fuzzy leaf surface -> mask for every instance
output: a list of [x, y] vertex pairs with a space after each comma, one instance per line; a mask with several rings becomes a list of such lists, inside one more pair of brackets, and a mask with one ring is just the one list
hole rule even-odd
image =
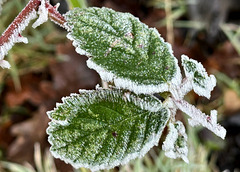
[[106, 169], [114, 167], [121, 164], [125, 164], [132, 159], [142, 156], [148, 152], [151, 147], [157, 145], [162, 132], [169, 118], [169, 110], [163, 106], [159, 100], [152, 96], [138, 95], [124, 91], [116, 90], [111, 90], [99, 89], [95, 91], [80, 91], [80, 94], [74, 94], [69, 97], [63, 99], [63, 103], [58, 105], [53, 111], [48, 112], [49, 117], [52, 119], [47, 130], [51, 146], [50, 150], [55, 157], [59, 158], [72, 165], [76, 168], [83, 167], [89, 168], [94, 171], [101, 169]]
[[168, 85], [172, 83], [180, 83], [181, 79], [180, 71], [176, 59], [173, 55], [171, 46], [163, 40], [156, 29], [150, 28], [146, 25], [140, 22], [139, 19], [128, 13], [117, 12], [107, 8], [99, 8], [94, 7], [90, 8], [80, 9], [77, 8], [69, 12], [65, 15], [66, 21], [67, 19], [66, 25], [69, 29], [68, 39], [73, 40], [73, 45], [75, 46], [78, 53], [90, 57], [87, 62], [88, 67], [97, 71], [103, 80], [114, 82], [117, 88], [121, 88], [128, 89], [137, 93], [151, 93], [168, 91]]

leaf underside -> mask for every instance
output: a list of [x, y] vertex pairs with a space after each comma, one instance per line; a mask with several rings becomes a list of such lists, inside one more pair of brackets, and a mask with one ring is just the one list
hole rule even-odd
[[[166, 91], [167, 83], [170, 83], [176, 76], [178, 71], [177, 60], [172, 54], [171, 46], [162, 39], [156, 29], [152, 28], [148, 28], [148, 26], [140, 22], [139, 19], [128, 13], [120, 13], [107, 8], [101, 8], [91, 7], [93, 8], [79, 9], [75, 9], [67, 13], [65, 17], [67, 21], [67, 26], [70, 31], [68, 38], [72, 40], [77, 52], [89, 56], [88, 65], [89, 67], [94, 69], [99, 73], [103, 80], [110, 81], [114, 81], [117, 79], [121, 79], [121, 81], [115, 83], [117, 87], [129, 89], [138, 93], [152, 93], [158, 91]], [[154, 88], [147, 91], [139, 87], [150, 86]], [[140, 86], [137, 88], [134, 88], [134, 86]], [[131, 87], [127, 86], [127, 82]]]
[[75, 94], [63, 99], [63, 103], [58, 105], [53, 111], [48, 112], [49, 117], [52, 119], [47, 130], [49, 137], [49, 141], [51, 144], [51, 153], [57, 158], [59, 158], [72, 165], [76, 168], [83, 167], [89, 168], [94, 171], [101, 169], [111, 168], [118, 165], [127, 163], [130, 160], [143, 155], [153, 146], [157, 144], [163, 130], [169, 118], [169, 111], [165, 108], [159, 100], [152, 96], [148, 96], [142, 95], [138, 96], [130, 92], [115, 90], [102, 90], [80, 92], [80, 94]]

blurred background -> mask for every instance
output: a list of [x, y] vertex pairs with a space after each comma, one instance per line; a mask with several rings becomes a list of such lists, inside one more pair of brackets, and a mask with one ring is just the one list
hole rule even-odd
[[[132, 160], [129, 164], [105, 171], [118, 172], [186, 172], [229, 171], [240, 172], [240, 26], [240, 0], [234, 0], [104, 0], [52, 0], [51, 4], [62, 3], [59, 9], [62, 14], [74, 7], [83, 8], [93, 6], [101, 7], [105, 6], [121, 12], [130, 12], [151, 27], [157, 28], [164, 39], [172, 44], [175, 56], [179, 59], [182, 53], [201, 62], [210, 74], [214, 74], [217, 79], [217, 85], [213, 92], [210, 101], [191, 92], [186, 96], [186, 100], [195, 105], [208, 115], [211, 109], [216, 109], [219, 113], [218, 120], [227, 130], [227, 135], [224, 141], [220, 139], [206, 129], [189, 127], [184, 114], [178, 111], [177, 118], [186, 125], [188, 135], [189, 155], [189, 165], [180, 160], [174, 160], [167, 158], [161, 150], [162, 140], [160, 140], [159, 145], [151, 149], [149, 153], [141, 159]], [[35, 29], [29, 25], [23, 33], [29, 40], [29, 44], [17, 44], [9, 52], [6, 58], [11, 64], [11, 69], [0, 69], [0, 172], [88, 172], [89, 170], [82, 168], [77, 170], [57, 159], [53, 159], [49, 151], [49, 144], [47, 140], [46, 130], [49, 120], [45, 112], [54, 109], [56, 102], [61, 102], [61, 97], [66, 96], [73, 92], [77, 93], [79, 89], [94, 89], [96, 84], [101, 84], [101, 80], [96, 72], [87, 68], [85, 62], [87, 58], [76, 53], [71, 43], [66, 37], [66, 32], [50, 21]], [[27, 0], [5, 0], [0, 18], [0, 32], [2, 33], [29, 1]], [[162, 139], [166, 136], [167, 129], [163, 134]]]

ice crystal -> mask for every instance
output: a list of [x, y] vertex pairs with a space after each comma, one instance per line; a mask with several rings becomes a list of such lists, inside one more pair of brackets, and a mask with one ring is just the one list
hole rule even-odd
[[[1, 61], [0, 66], [4, 68], [8, 68], [11, 66], [10, 65], [7, 61], [3, 60], [4, 58], [15, 43], [19, 43], [23, 42], [24, 43], [28, 43], [28, 42], [27, 38], [23, 37], [21, 34], [23, 30], [27, 27], [30, 21], [36, 18], [37, 18], [37, 14], [38, 12], [39, 17], [38, 18], [32, 26], [35, 28], [48, 20], [48, 9], [46, 8], [46, 4], [45, 0], [41, 0], [41, 3], [37, 11], [35, 9], [31, 9], [29, 12], [28, 9], [23, 9], [23, 11], [21, 13], [24, 11], [28, 14], [26, 15], [20, 19], [14, 20], [19, 23], [17, 23], [17, 24], [13, 22], [14, 23], [10, 25], [2, 35], [5, 36], [5, 33], [8, 37], [7, 41], [3, 42], [2, 43], [0, 46], [0, 59]], [[0, 1], [0, 6], [1, 8], [1, 4], [5, 1]], [[32, 1], [28, 2], [31, 3], [32, 3]]]
[[41, 0], [41, 3], [38, 9], [38, 14], [39, 16], [37, 20], [33, 23], [32, 27], [35, 28], [42, 24], [48, 20], [48, 9], [46, 7], [45, 0]]
[[171, 123], [169, 123], [169, 132], [167, 136], [165, 142], [164, 140], [162, 148], [165, 152], [165, 155], [168, 157], [175, 159], [177, 158], [181, 158], [186, 162], [188, 163], [189, 162], [187, 156], [188, 152], [187, 141], [187, 134], [186, 134], [184, 125], [179, 121], [178, 120], [175, 124]]

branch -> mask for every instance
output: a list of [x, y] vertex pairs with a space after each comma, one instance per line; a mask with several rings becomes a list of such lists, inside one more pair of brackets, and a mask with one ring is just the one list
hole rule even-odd
[[0, 0], [0, 15], [2, 11], [2, 7], [3, 3], [7, 0]]
[[7, 61], [3, 60], [5, 55], [7, 55], [8, 51], [11, 49], [14, 44], [19, 42], [28, 43], [28, 40], [21, 35], [22, 31], [27, 27], [30, 21], [36, 18], [37, 18], [37, 13], [39, 14], [39, 18], [37, 20], [33, 25], [33, 27], [37, 27], [38, 26], [47, 20], [47, 15], [53, 21], [63, 27], [66, 21], [62, 15], [57, 11], [57, 6], [53, 7], [49, 2], [48, 0], [30, 0], [28, 4], [25, 7], [14, 20], [4, 32], [0, 38], [0, 66], [3, 68], [10, 68], [10, 65]]

